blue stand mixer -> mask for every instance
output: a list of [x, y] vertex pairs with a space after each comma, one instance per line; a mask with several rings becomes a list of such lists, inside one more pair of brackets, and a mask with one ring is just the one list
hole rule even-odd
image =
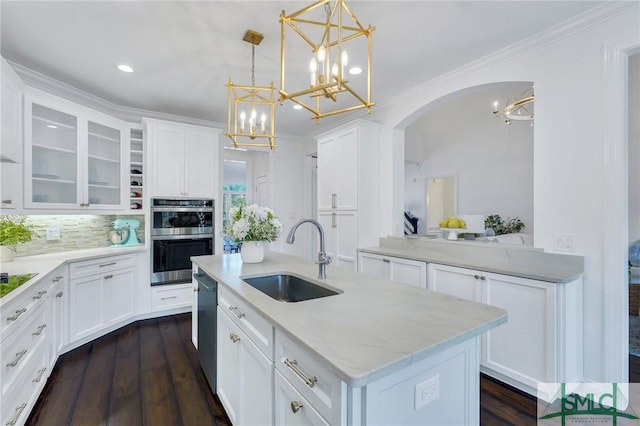
[[117, 247], [128, 246], [128, 247], [141, 245], [141, 243], [137, 236], [137, 230], [140, 225], [140, 221], [138, 219], [130, 218], [128, 219], [117, 219], [112, 222], [113, 229], [115, 230], [110, 232], [110, 239], [113, 244], [112, 247]]

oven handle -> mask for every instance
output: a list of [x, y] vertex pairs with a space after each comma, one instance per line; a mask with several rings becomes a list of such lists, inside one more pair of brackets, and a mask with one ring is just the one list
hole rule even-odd
[[151, 212], [209, 212], [213, 213], [215, 208], [211, 207], [151, 207]]
[[151, 240], [170, 240], [191, 239], [211, 239], [215, 238], [213, 234], [188, 234], [186, 235], [167, 235], [151, 236]]

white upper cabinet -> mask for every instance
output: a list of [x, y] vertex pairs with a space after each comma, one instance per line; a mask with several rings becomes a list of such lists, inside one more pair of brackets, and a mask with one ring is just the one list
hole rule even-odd
[[217, 190], [217, 146], [219, 130], [197, 126], [155, 120], [145, 119], [146, 131], [151, 161], [151, 196], [184, 197], [195, 197], [214, 198]]
[[24, 179], [25, 195], [24, 204], [26, 208], [66, 209], [89, 210], [95, 209], [120, 210], [125, 208], [125, 192], [128, 187], [124, 185], [128, 164], [128, 140], [124, 139], [124, 122], [65, 101], [49, 96], [26, 95], [25, 100], [25, 156]]
[[1, 96], [2, 100], [1, 111], [1, 127], [0, 154], [3, 161], [10, 161], [18, 163], [22, 163], [22, 98], [24, 90], [24, 84], [6, 61], [2, 58], [1, 71]]

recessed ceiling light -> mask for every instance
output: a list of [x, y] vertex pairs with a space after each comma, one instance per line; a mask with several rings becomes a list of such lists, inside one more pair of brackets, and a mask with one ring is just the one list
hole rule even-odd
[[50, 124], [47, 124], [46, 127], [53, 129], [57, 129], [58, 127], [58, 126]]
[[355, 66], [351, 68], [350, 67], [349, 73], [352, 75], [356, 75], [361, 74], [362, 70], [360, 67]]
[[134, 71], [132, 67], [128, 65], [124, 64], [119, 64], [117, 67], [119, 70], [127, 73], [131, 73]]
[[294, 104], [293, 109], [298, 110], [299, 110], [303, 108], [302, 106], [298, 104]]

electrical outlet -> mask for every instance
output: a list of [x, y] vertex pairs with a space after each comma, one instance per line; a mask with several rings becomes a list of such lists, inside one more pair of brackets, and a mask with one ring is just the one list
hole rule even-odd
[[421, 383], [416, 384], [414, 393], [415, 397], [415, 401], [414, 408], [416, 410], [422, 407], [439, 398], [439, 375], [436, 375]]
[[575, 252], [574, 240], [575, 236], [567, 234], [554, 234], [554, 250], [558, 251], [567, 252]]
[[46, 231], [46, 240], [59, 240], [60, 238], [60, 228], [55, 227], [57, 228], [47, 228]]

